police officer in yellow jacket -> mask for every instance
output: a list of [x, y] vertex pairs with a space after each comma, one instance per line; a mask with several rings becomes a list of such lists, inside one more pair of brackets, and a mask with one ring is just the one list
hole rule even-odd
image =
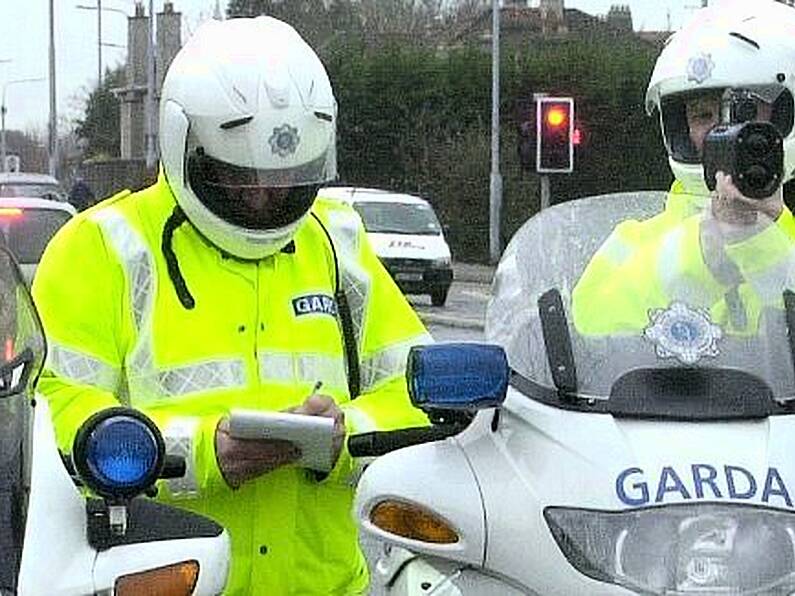
[[[161, 173], [155, 185], [135, 193], [124, 192], [77, 216], [57, 234], [43, 256], [33, 289], [51, 347], [39, 389], [51, 403], [60, 446], [68, 450], [77, 427], [96, 410], [121, 402], [145, 410], [163, 431], [168, 452], [186, 457], [186, 476], [161, 483], [159, 497], [214, 518], [230, 531], [233, 552], [228, 594], [358, 594], [367, 590], [368, 575], [350, 508], [358, 466], [346, 451], [343, 437], [355, 432], [426, 424], [426, 418], [408, 403], [403, 370], [410, 346], [431, 341], [424, 328], [367, 243], [361, 221], [349, 207], [315, 198], [319, 184], [336, 178], [336, 104], [326, 71], [314, 52], [289, 25], [268, 17], [208, 22], [200, 27], [176, 56], [166, 76], [160, 103]], [[323, 475], [297, 466], [298, 450], [289, 442], [237, 440], [229, 435], [228, 414], [234, 407], [294, 412], [334, 418], [338, 439], [333, 470]], [[318, 380], [323, 390], [311, 394]]]
[[761, 308], [754, 281], [764, 277], [763, 271], [784, 264], [794, 257], [795, 221], [791, 212], [784, 206], [782, 188], [763, 201], [742, 196], [730, 177], [718, 172], [716, 192], [707, 190], [701, 159], [703, 140], [710, 129], [727, 118], [727, 90], [742, 90], [754, 102], [756, 120], [773, 122], [784, 138], [784, 182], [795, 177], [795, 131], [793, 127], [795, 80], [795, 10], [776, 2], [734, 2], [698, 10], [694, 18], [668, 40], [656, 63], [645, 98], [649, 114], [659, 113], [662, 135], [675, 179], [663, 212], [645, 221], [630, 220], [619, 224], [589, 264], [573, 292], [574, 323], [581, 334], [594, 335], [633, 332], [647, 324], [649, 309], [666, 308], [672, 298], [691, 294], [700, 306], [711, 308], [717, 319], [739, 332], [753, 329], [749, 324]]

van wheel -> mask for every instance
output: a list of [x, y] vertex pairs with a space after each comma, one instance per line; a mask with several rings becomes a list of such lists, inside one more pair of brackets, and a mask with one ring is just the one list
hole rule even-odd
[[442, 306], [445, 304], [449, 289], [449, 285], [445, 287], [442, 287], [433, 289], [430, 294], [432, 306]]

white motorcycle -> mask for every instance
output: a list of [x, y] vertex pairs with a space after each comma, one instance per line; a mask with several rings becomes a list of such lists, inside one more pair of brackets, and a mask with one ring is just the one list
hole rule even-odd
[[[438, 344], [411, 350], [408, 379], [412, 401], [431, 415], [432, 428], [352, 436], [348, 447], [358, 455], [381, 455], [364, 472], [357, 491], [356, 512], [363, 532], [384, 545], [372, 571], [373, 583], [389, 594], [456, 595], [795, 594], [795, 293], [795, 244], [779, 223], [757, 221], [746, 228], [716, 225], [701, 199], [680, 196], [680, 224], [660, 240], [661, 252], [636, 256], [614, 236], [593, 258], [619, 221], [652, 217], [663, 210], [665, 193], [645, 192], [588, 198], [550, 208], [526, 223], [513, 238], [498, 267], [486, 321], [487, 344]], [[727, 285], [692, 274], [693, 267], [714, 266], [715, 253], [741, 264], [740, 249], [753, 259], [736, 267], [735, 283]], [[697, 245], [709, 238], [703, 257], [685, 263], [687, 234]], [[633, 264], [658, 285], [652, 288], [619, 275]], [[610, 263], [618, 269], [588, 289], [588, 275]], [[635, 224], [624, 224], [624, 238], [631, 237]]]
[[[67, 460], [59, 455], [47, 401], [35, 398], [34, 386], [44, 361], [45, 343], [41, 324], [16, 262], [4, 248], [0, 248], [0, 447], [0, 595], [64, 595], [113, 594], [118, 596], [220, 594], [226, 584], [230, 550], [227, 532], [209, 519], [137, 496], [153, 492], [156, 479], [184, 474], [185, 462], [166, 457], [163, 440], [156, 426], [146, 416], [127, 408], [112, 408], [98, 413], [84, 424], [76, 438], [72, 457]], [[96, 498], [87, 496], [78, 484], [91, 489]]]

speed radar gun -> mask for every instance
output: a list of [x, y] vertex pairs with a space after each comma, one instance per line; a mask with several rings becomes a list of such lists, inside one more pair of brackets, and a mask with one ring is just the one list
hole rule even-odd
[[46, 347], [42, 326], [18, 266], [11, 254], [0, 246], [0, 434], [0, 595], [43, 595], [112, 594], [119, 596], [162, 594], [177, 596], [220, 594], [224, 589], [229, 565], [229, 536], [221, 526], [202, 516], [153, 501], [148, 497], [157, 492], [156, 482], [185, 474], [185, 460], [167, 455], [161, 433], [148, 417], [130, 408], [118, 407], [99, 411], [82, 424], [69, 454], [59, 452], [47, 401], [35, 395], [36, 383], [45, 359]]
[[757, 105], [758, 97], [749, 90], [729, 90], [723, 102], [723, 122], [710, 130], [704, 139], [703, 156], [704, 179], [708, 188], [713, 191], [716, 186], [716, 174], [719, 170], [731, 176], [733, 182], [740, 192], [748, 198], [761, 199], [771, 196], [782, 182], [784, 157], [782, 136], [776, 127], [769, 122], [756, 122], [758, 109]]

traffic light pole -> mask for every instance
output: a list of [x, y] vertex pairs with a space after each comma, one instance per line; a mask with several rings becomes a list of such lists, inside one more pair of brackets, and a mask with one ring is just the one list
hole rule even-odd
[[550, 207], [551, 194], [550, 187], [550, 180], [549, 175], [545, 174], [539, 175], [540, 185], [540, 211]]
[[502, 179], [499, 169], [499, 156], [500, 134], [499, 124], [500, 70], [500, 15], [499, 0], [492, 0], [492, 27], [492, 82], [491, 163], [489, 217], [489, 233], [490, 263], [495, 264], [499, 261], [501, 252], [500, 239], [500, 229], [502, 194]]
[[573, 141], [574, 131], [574, 102], [572, 97], [550, 97], [545, 94], [533, 94], [536, 105], [536, 172], [539, 176], [540, 190], [540, 211], [549, 208], [551, 204], [550, 174], [572, 173], [574, 161]]

